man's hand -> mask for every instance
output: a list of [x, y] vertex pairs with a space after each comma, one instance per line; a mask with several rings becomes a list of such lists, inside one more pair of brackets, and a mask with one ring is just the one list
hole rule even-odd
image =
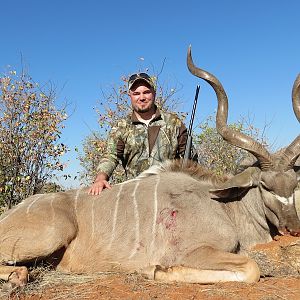
[[95, 181], [92, 185], [88, 191], [88, 194], [93, 195], [100, 195], [101, 191], [106, 188], [111, 189], [111, 186], [108, 181], [108, 176], [104, 173], [99, 173], [97, 176]]

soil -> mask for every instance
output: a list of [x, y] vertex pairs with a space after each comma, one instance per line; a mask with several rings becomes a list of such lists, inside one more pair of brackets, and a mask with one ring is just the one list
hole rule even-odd
[[[163, 283], [145, 279], [138, 274], [108, 273], [94, 274], [93, 276], [73, 275], [62, 275], [55, 271], [48, 271], [35, 283], [30, 284], [22, 291], [17, 291], [13, 293], [0, 295], [0, 299], [25, 300], [33, 300], [88, 299], [92, 300], [105, 299], [140, 299], [144, 300], [161, 299], [168, 299], [177, 300], [181, 299], [218, 300], [224, 299], [275, 300], [300, 300], [300, 269], [298, 265], [296, 267], [296, 272], [291, 275], [282, 275], [282, 269], [287, 269], [287, 274], [291, 274], [281, 261], [278, 255], [283, 255], [282, 251], [292, 245], [295, 250], [295, 245], [300, 247], [300, 238], [295, 239], [291, 237], [280, 237], [277, 240], [267, 244], [255, 246], [254, 251], [261, 253], [267, 253], [273, 259], [275, 256], [277, 264], [281, 266], [280, 277], [262, 277], [258, 283], [251, 284], [241, 283], [221, 283], [205, 285], [201, 284], [173, 283]], [[292, 261], [299, 262], [299, 252], [295, 252], [295, 256]], [[261, 268], [262, 262], [258, 262]], [[288, 257], [284, 254], [284, 258]], [[276, 266], [274, 269], [276, 274]]]
[[257, 300], [257, 299], [270, 300], [277, 299], [300, 300], [300, 278], [272, 278], [263, 279], [258, 283], [253, 284], [237, 283], [222, 283], [211, 285], [189, 284], [172, 284], [158, 283], [141, 279], [137, 279], [131, 276], [111, 275], [104, 279], [99, 279], [89, 283], [79, 284], [69, 286], [61, 285], [49, 288], [40, 293], [28, 295], [24, 297], [20, 295], [14, 299], [39, 300], [78, 299], [146, 299], [171, 299], [175, 300], [184, 299], [198, 299], [202, 300], [207, 299], [211, 300], [230, 299], [246, 299]]

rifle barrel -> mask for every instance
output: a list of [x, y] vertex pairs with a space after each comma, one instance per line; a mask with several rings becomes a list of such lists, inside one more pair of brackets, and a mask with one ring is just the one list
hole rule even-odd
[[192, 146], [192, 131], [194, 119], [196, 109], [197, 105], [198, 96], [200, 88], [200, 85], [197, 85], [196, 90], [194, 101], [192, 109], [190, 123], [189, 122], [188, 136], [186, 145], [183, 159], [184, 159], [185, 162], [190, 158]]
[[194, 101], [192, 109], [190, 122], [188, 131], [188, 135], [191, 135], [192, 134], [192, 130], [194, 119], [196, 109], [197, 105], [198, 95], [199, 95], [200, 85], [197, 85], [196, 90]]

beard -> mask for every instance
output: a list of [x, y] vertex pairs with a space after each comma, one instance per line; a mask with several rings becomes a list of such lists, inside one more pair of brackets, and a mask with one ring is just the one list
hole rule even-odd
[[136, 111], [138, 113], [145, 113], [150, 111], [151, 109], [151, 107], [144, 108], [140, 108], [136, 107], [136, 109], [134, 106], [134, 111]]
[[144, 107], [140, 107], [136, 105], [133, 106], [133, 110], [138, 113], [145, 113], [155, 110], [155, 106], [153, 102], [151, 105]]

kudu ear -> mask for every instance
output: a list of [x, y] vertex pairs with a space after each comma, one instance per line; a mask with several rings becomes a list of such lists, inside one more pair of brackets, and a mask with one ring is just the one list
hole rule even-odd
[[261, 173], [260, 169], [255, 167], [250, 167], [241, 173], [236, 175], [225, 182], [221, 184], [218, 185], [215, 189], [211, 189], [210, 192], [213, 196], [213, 198], [226, 198], [230, 199], [241, 195], [251, 187], [256, 186], [259, 184], [260, 177], [260, 173]]

